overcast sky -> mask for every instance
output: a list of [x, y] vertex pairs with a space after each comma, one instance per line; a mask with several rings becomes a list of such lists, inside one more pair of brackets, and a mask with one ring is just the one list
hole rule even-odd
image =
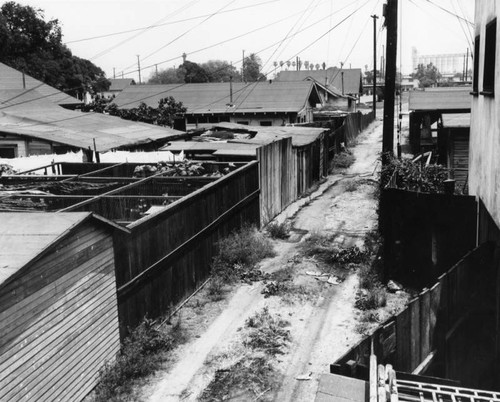
[[[137, 54], [140, 58], [143, 82], [155, 70], [181, 65], [184, 51], [190, 61], [203, 62], [213, 59], [222, 59], [233, 63], [237, 68], [241, 67], [242, 54], [257, 53], [264, 63], [263, 72], [273, 77], [275, 61], [294, 59], [297, 55], [304, 61], [334, 66], [344, 62], [346, 67], [373, 68], [373, 19], [369, 16], [377, 13], [378, 61], [386, 41], [385, 30], [381, 30], [383, 0], [165, 0], [161, 1], [145, 0], [18, 0], [19, 3], [44, 10], [46, 19], [57, 18], [61, 24], [65, 42], [75, 55], [92, 61], [106, 72], [108, 78], [113, 78], [113, 67], [117, 78], [122, 76], [137, 79]], [[473, 35], [473, 26], [442, 10], [439, 6], [473, 23], [474, 0], [399, 0], [400, 22], [398, 51], [402, 52], [401, 65], [404, 73], [411, 72], [411, 47], [415, 46], [420, 54], [465, 53]], [[104, 35], [111, 35], [106, 37], [87, 39]]]

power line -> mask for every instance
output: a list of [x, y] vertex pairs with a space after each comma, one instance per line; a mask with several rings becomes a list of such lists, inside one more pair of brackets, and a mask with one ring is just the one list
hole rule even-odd
[[185, 5], [173, 12], [167, 15], [159, 20], [154, 24], [146, 27], [136, 34], [129, 37], [110, 47], [98, 53], [89, 59], [92, 60], [98, 58], [122, 45], [135, 38], [141, 35], [147, 31], [153, 28], [156, 24], [160, 23], [169, 18], [187, 9], [201, 0], [192, 0], [191, 2]]
[[162, 50], [171, 44], [175, 42], [190, 32], [221, 12], [224, 9], [236, 1], [237, 0], [230, 0], [227, 4], [211, 14], [199, 23], [176, 37], [172, 40], [151, 53], [144, 57], [143, 60], [145, 60]]
[[[292, 16], [284, 18], [275, 22], [271, 24], [267, 24], [259, 28], [252, 30], [248, 32], [217, 43], [194, 51], [190, 51], [189, 54], [193, 54], [215, 47], [219, 45], [242, 37], [262, 29], [270, 27], [276, 24], [294, 16], [301, 13], [300, 12], [292, 15]], [[290, 35], [290, 38], [294, 37], [307, 30], [315, 26], [319, 23], [331, 17], [328, 15], [314, 22], [303, 29], [294, 33]], [[143, 69], [154, 67], [156, 65], [160, 65], [177, 59], [182, 56], [175, 56], [175, 57], [165, 60], [143, 67]], [[277, 41], [266, 47], [254, 53], [258, 54], [273, 47], [281, 41]], [[132, 74], [138, 71], [135, 69], [128, 71], [122, 73], [126, 75]], [[340, 10], [333, 12], [334, 15], [351, 5], [349, 5]], [[237, 64], [243, 60], [240, 60], [236, 62]]]
[[[160, 27], [189, 21], [203, 18], [208, 16], [209, 14], [202, 15], [163, 23], [156, 23], [152, 25], [132, 29], [128, 30], [115, 32], [107, 34], [100, 35], [79, 39], [74, 40], [65, 42], [66, 45], [69, 44], [105, 38], [140, 31], [147, 29], [152, 29]], [[228, 13], [245, 9], [256, 7], [262, 5], [277, 2], [281, 0], [271, 0], [263, 2], [246, 6], [235, 8], [223, 11], [220, 14]]]
[[472, 26], [474, 26], [474, 23], [456, 14], [437, 4], [430, 0], [422, 0], [431, 4], [445, 12], [451, 15], [456, 17], [461, 20], [471, 25]]

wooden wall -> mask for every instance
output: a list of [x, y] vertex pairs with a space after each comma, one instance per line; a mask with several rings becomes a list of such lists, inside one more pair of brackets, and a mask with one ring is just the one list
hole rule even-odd
[[0, 287], [0, 401], [80, 401], [95, 387], [98, 373], [105, 361], [113, 359], [119, 349], [119, 337], [112, 237], [110, 231], [88, 221], [75, 228], [63, 239], [43, 254], [41, 258], [27, 266]]
[[[421, 374], [437, 376], [460, 381], [465, 386], [479, 386], [480, 377], [485, 378], [484, 372], [492, 369], [493, 352], [485, 359], [479, 358], [478, 350], [483, 352], [489, 348], [494, 349], [494, 340], [486, 341], [491, 332], [484, 315], [495, 303], [495, 291], [491, 287], [491, 263], [493, 256], [493, 249], [489, 243], [485, 243], [469, 253], [441, 277], [432, 287], [421, 292], [403, 311], [380, 326], [374, 333], [357, 344], [331, 366], [332, 372], [339, 374], [348, 374], [356, 364], [368, 368], [372, 342], [379, 362], [383, 364], [392, 364], [396, 370], [410, 373], [415, 371]], [[484, 332], [477, 325], [477, 316], [483, 321]], [[492, 295], [486, 307], [484, 302], [489, 299], [484, 294]]]
[[471, 196], [458, 196], [454, 195], [421, 193], [393, 188], [387, 188], [382, 191], [380, 207], [380, 228], [384, 238], [384, 266], [386, 279], [392, 278], [401, 281], [406, 285], [422, 288], [431, 284], [449, 267], [455, 263], [476, 245], [477, 220], [477, 204], [475, 198]]
[[285, 138], [263, 146], [257, 149], [257, 158], [259, 162], [260, 202], [260, 221], [262, 226], [267, 224], [287, 206], [292, 202], [297, 199], [297, 162], [292, 149], [292, 138]]
[[211, 263], [216, 251], [216, 243], [222, 238], [245, 223], [259, 225], [259, 203], [258, 162], [254, 161], [210, 184], [171, 204], [161, 212], [142, 219], [129, 225], [130, 234], [122, 234], [115, 242], [116, 270], [121, 334], [125, 335], [128, 327], [134, 327], [147, 315], [152, 319], [166, 313], [189, 295], [208, 278]]

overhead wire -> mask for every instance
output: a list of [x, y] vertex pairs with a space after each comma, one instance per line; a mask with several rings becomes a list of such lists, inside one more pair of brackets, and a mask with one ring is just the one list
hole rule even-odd
[[[120, 31], [107, 34], [100, 35], [68, 41], [65, 42], [66, 45], [76, 43], [93, 40], [106, 38], [134, 32], [141, 31], [145, 29], [151, 29], [169, 25], [173, 25], [179, 23], [187, 22], [193, 20], [200, 19], [208, 16], [211, 14], [205, 14], [197, 16], [163, 23], [157, 23], [143, 27], [140, 27], [128, 30]], [[220, 14], [228, 13], [241, 10], [260, 6], [266, 4], [273, 3], [281, 0], [270, 0], [267, 1], [231, 9], [223, 11]]]
[[462, 17], [435, 3], [431, 0], [422, 0], [431, 4], [445, 12], [460, 19], [461, 20], [471, 25], [472, 26], [474, 26], [474, 23]]
[[123, 40], [116, 44], [101, 51], [95, 55], [90, 58], [90, 60], [94, 60], [106, 54], [131, 40], [136, 38], [141, 35], [153, 28], [156, 24], [160, 23], [169, 18], [187, 9], [193, 5], [199, 2], [201, 0], [192, 0], [192, 1], [171, 13], [163, 17], [155, 23], [151, 25], [144, 28], [137, 33]]
[[[272, 24], [267, 24], [259, 28], [249, 31], [245, 33], [217, 43], [213, 45], [207, 46], [203, 48], [189, 52], [189, 54], [192, 54], [200, 52], [230, 41], [234, 40], [255, 32], [261, 29], [267, 28], [275, 24], [276, 22]], [[315, 21], [309, 25], [302, 29], [290, 35], [290, 37], [294, 37], [307, 30], [315, 26], [319, 23], [330, 17], [330, 15], [327, 16]], [[169, 59], [165, 60], [143, 67], [142, 69], [146, 69], [172, 61], [177, 59], [181, 56], [176, 56]], [[277, 41], [266, 47], [254, 53], [259, 54], [277, 45], [281, 41]], [[139, 70], [134, 69], [129, 71], [123, 72], [124, 75], [134, 74]], [[347, 8], [352, 6], [348, 5], [341, 9], [333, 12], [333, 16], [334, 15]], [[277, 21], [278, 23], [291, 17], [287, 17]], [[236, 60], [236, 64], [242, 63], [242, 59], [237, 61]], [[297, 13], [292, 16], [298, 15]]]
[[210, 19], [217, 15], [223, 10], [230, 5], [236, 1], [237, 0], [230, 0], [227, 4], [220, 8], [219, 9], [208, 16], [199, 23], [185, 31], [181, 34], [177, 36], [173, 39], [167, 43], [156, 50], [150, 53], [141, 60], [143, 61], [149, 58], [178, 40], [186, 35]]
[[[356, 9], [331, 28], [321, 35], [308, 45], [291, 57], [287, 60], [290, 60], [294, 58], [305, 50], [306, 50], [324, 37], [329, 33], [339, 26], [348, 19], [350, 18], [367, 4], [371, 0], [367, 0], [362, 7]], [[252, 93], [253, 89], [248, 93], [240, 104], [241, 107], [241, 105], [248, 97]], [[237, 106], [235, 110], [237, 110]], [[378, 3], [379, 0], [376, 2]]]

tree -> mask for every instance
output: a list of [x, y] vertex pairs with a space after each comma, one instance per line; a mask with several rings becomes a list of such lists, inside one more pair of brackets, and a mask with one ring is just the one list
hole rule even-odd
[[176, 102], [173, 97], [169, 96], [160, 100], [157, 108], [151, 107], [142, 102], [141, 102], [137, 108], [127, 109], [120, 109], [113, 103], [104, 110], [111, 115], [120, 117], [123, 119], [142, 122], [156, 125], [173, 127], [175, 117], [181, 116], [188, 110], [183, 106], [182, 102]]
[[4, 63], [33, 77], [49, 85], [73, 95], [89, 90], [95, 93], [108, 89], [110, 84], [102, 70], [89, 61], [72, 55], [71, 51], [62, 43], [62, 31], [57, 19], [45, 21], [43, 11], [9, 1], [1, 6], [0, 11], [0, 60]]
[[[371, 70], [365, 72], [365, 80], [367, 84], [373, 84], [373, 76], [374, 78], [373, 70]], [[376, 75], [379, 79], [380, 77], [380, 71], [378, 70], [376, 70]]]
[[320, 69], [320, 65], [318, 62], [315, 66], [316, 70], [319, 70]]
[[179, 70], [178, 74], [182, 74], [184, 77], [184, 82], [189, 83], [198, 83], [209, 82], [209, 76], [205, 69], [200, 66], [196, 63], [187, 60], [179, 66]]
[[266, 80], [266, 78], [261, 72], [262, 63], [260, 58], [254, 52], [247, 57], [245, 57], [244, 62], [244, 77], [247, 82], [251, 82], [260, 81]]
[[184, 83], [184, 71], [180, 71], [176, 69], [172, 68], [168, 68], [158, 72], [153, 73], [151, 77], [148, 80], [148, 84], [173, 84]]
[[435, 86], [440, 79], [441, 79], [441, 75], [436, 67], [431, 63], [426, 66], [423, 64], [419, 64], [416, 70], [412, 75], [412, 78], [419, 80], [419, 87], [423, 88], [433, 86]]
[[291, 61], [289, 60], [286, 61], [287, 69], [288, 70], [289, 69], [291, 65]]
[[325, 70], [326, 68], [326, 64], [324, 61], [322, 64], [322, 69]]
[[226, 61], [220, 60], [209, 60], [209, 61], [200, 65], [201, 68], [204, 69], [208, 77], [209, 82], [226, 82], [230, 81], [230, 76], [235, 80], [239, 80], [240, 74], [234, 66], [230, 63]]
[[308, 70], [309, 68], [309, 61], [305, 61], [304, 64], [305, 69]]
[[283, 61], [282, 61], [280, 61], [279, 64], [282, 70], [284, 63]]

